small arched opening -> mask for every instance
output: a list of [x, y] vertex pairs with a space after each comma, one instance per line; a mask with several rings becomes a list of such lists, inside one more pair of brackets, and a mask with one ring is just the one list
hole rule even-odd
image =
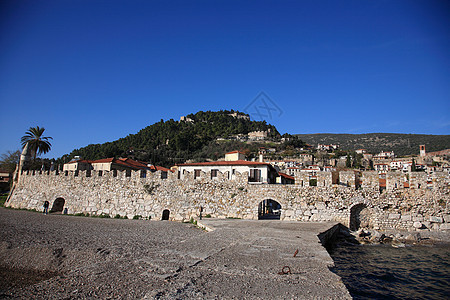
[[266, 200], [261, 201], [258, 206], [258, 220], [268, 219], [275, 220], [280, 220], [281, 212], [281, 206], [277, 201], [270, 199], [264, 199]]
[[165, 209], [164, 211], [163, 209], [162, 218], [161, 220], [169, 220], [170, 211], [167, 209]]
[[368, 227], [369, 225], [369, 218], [370, 214], [368, 209], [366, 205], [362, 203], [353, 206], [350, 210], [350, 214], [349, 227], [351, 231], [355, 231], [361, 228]]
[[64, 198], [57, 198], [53, 203], [52, 207], [50, 211], [50, 213], [62, 213], [64, 208], [65, 202]]

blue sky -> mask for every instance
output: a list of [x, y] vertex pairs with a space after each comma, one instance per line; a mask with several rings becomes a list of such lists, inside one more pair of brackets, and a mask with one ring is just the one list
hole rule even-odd
[[53, 137], [53, 149], [45, 157], [57, 157], [89, 144], [112, 141], [133, 133], [162, 119], [166, 120], [202, 110], [234, 109], [249, 112], [254, 119], [260, 119], [255, 110], [264, 105], [257, 96], [263, 91], [269, 98], [263, 99], [269, 108], [279, 109], [266, 117], [267, 122], [275, 125], [281, 133], [368, 133], [373, 132], [450, 134], [450, 6], [447, 1], [201, 1], [80, 1], [24, 1], [2, 0], [0, 4], [0, 96], [1, 112], [0, 153], [20, 148], [20, 138], [30, 126], [46, 127], [46, 135]]

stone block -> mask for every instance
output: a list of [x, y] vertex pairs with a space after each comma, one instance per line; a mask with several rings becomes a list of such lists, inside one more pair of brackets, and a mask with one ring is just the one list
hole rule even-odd
[[323, 210], [321, 209], [326, 209], [326, 207], [325, 203], [321, 202], [318, 202], [314, 205], [318, 208], [317, 209]]
[[437, 223], [432, 223], [431, 228], [433, 230], [439, 230], [440, 229], [440, 225]]
[[450, 223], [450, 214], [447, 214], [446, 216], [445, 214], [443, 218], [446, 223]]
[[412, 218], [412, 216], [410, 215], [401, 215], [400, 219], [403, 221], [410, 221]]
[[423, 227], [423, 224], [421, 222], [417, 221], [413, 223], [413, 227], [417, 229], [419, 229]]
[[450, 223], [444, 223], [440, 225], [440, 230], [450, 230]]
[[398, 219], [400, 218], [400, 214], [396, 213], [390, 213], [388, 217], [390, 219]]
[[430, 222], [437, 223], [443, 223], [443, 218], [441, 217], [434, 216], [430, 216], [429, 219]]
[[416, 215], [418, 216], [413, 216], [413, 221], [418, 222], [420, 222], [424, 220], [424, 217], [421, 215]]
[[292, 210], [287, 210], [284, 212], [286, 217], [290, 217], [294, 215], [294, 211]]

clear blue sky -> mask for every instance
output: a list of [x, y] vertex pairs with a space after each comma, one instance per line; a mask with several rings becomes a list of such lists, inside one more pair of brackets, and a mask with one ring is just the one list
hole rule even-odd
[[276, 126], [281, 133], [365, 133], [376, 132], [450, 134], [450, 6], [448, 1], [232, 1], [112, 1], [82, 0], [29, 1], [1, 0], [0, 5], [0, 97], [1, 110], [0, 153], [20, 148], [20, 138], [30, 126], [46, 127], [46, 135], [53, 137], [53, 150], [45, 157], [57, 157], [89, 144], [112, 141], [137, 131], [162, 119], [166, 120], [202, 110], [245, 109], [256, 119], [255, 109], [261, 106], [255, 98], [262, 90], [271, 100], [264, 99], [269, 108], [280, 109], [267, 116], [267, 121]]

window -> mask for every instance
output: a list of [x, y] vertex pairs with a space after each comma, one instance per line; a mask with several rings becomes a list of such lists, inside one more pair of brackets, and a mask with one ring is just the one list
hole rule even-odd
[[131, 177], [131, 170], [126, 170], [126, 177]]
[[75, 170], [74, 176], [78, 176], [79, 175], [79, 171], [77, 170]]
[[103, 173], [103, 171], [101, 170], [98, 171], [98, 176], [101, 177], [102, 177]]
[[161, 179], [167, 179], [168, 175], [168, 172], [166, 171], [161, 171]]
[[261, 170], [259, 169], [250, 169], [249, 183], [250, 182], [260, 182], [261, 180]]
[[118, 174], [116, 169], [113, 169], [113, 177], [117, 177], [117, 173]]
[[199, 178], [201, 174], [201, 170], [199, 169], [195, 169], [194, 172], [194, 179], [198, 178], [198, 176]]
[[91, 177], [91, 170], [86, 170], [86, 177]]
[[140, 173], [140, 178], [146, 178], [146, 173], [147, 175], [146, 170], [141, 170]]
[[212, 169], [211, 172], [211, 178], [213, 178], [217, 177], [218, 171], [217, 169]]

